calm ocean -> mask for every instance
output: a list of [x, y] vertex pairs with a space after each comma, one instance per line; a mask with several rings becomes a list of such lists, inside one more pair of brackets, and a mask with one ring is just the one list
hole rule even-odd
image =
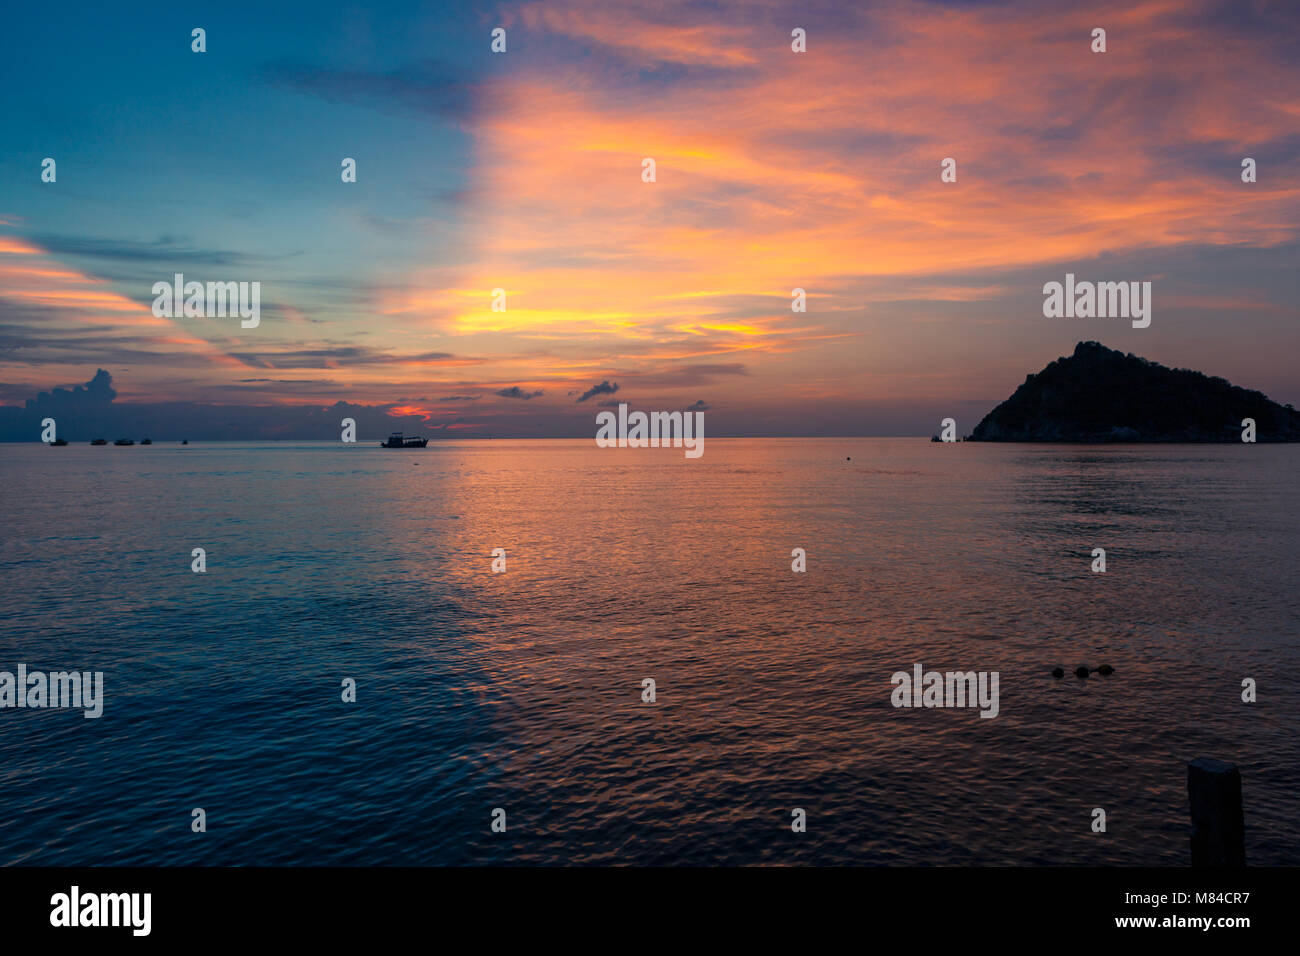
[[[1065, 447], [858, 439], [709, 440], [699, 461], [676, 450], [596, 449], [591, 441], [445, 441], [421, 451], [311, 443], [0, 446], [0, 669], [103, 670], [106, 701], [97, 721], [70, 710], [0, 709], [0, 864], [1187, 864], [1186, 760], [1205, 755], [1238, 762], [1243, 775], [1248, 863], [1300, 864], [1300, 596], [1300, 446]], [[892, 672], [924, 668], [1000, 672], [1000, 713], [891, 707]], [[1112, 677], [1053, 679], [1052, 667], [1113, 665]], [[1089, 572], [1093, 547], [1107, 549], [1107, 574]], [[489, 831], [493, 807], [507, 810], [507, 833]], [[507, 573], [491, 574], [492, 549], [507, 549]], [[792, 808], [807, 810], [807, 833], [791, 833]], [[207, 573], [190, 572], [194, 547], [207, 549]], [[794, 547], [807, 549], [808, 572], [791, 573]], [[190, 832], [194, 807], [206, 810], [208, 833]], [[1241, 702], [1244, 677], [1258, 682], [1258, 703]], [[1095, 807], [1106, 809], [1108, 833], [1090, 832]], [[342, 679], [356, 679], [357, 702], [341, 702]], [[644, 677], [657, 681], [657, 703], [641, 702]]]

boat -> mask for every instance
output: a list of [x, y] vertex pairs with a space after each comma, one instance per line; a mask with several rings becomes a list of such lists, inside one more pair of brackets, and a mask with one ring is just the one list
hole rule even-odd
[[183, 445], [188, 445], [188, 441], [189, 440], [185, 439], [180, 443]]
[[68, 441], [64, 439], [55, 438], [48, 443], [49, 445], [62, 447], [68, 445]]
[[107, 445], [107, 440], [102, 438], [98, 438], [91, 441], [90, 444], [96, 446]]
[[150, 438], [146, 437], [141, 442], [142, 445], [151, 445], [152, 441]]
[[386, 441], [380, 444], [380, 447], [389, 448], [425, 448], [429, 439], [417, 437], [404, 437], [403, 432], [393, 432]]
[[130, 446], [135, 444], [134, 440], [129, 439], [125, 438], [119, 438], [113, 443], [117, 446]]

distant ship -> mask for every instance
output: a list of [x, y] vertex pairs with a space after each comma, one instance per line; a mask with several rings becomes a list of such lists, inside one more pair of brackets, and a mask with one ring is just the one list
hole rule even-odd
[[152, 439], [145, 437], [141, 442], [142, 445], [152, 445]]
[[134, 440], [129, 439], [125, 438], [118, 438], [114, 443], [115, 445], [120, 446], [130, 446], [135, 444]]
[[91, 441], [90, 444], [95, 446], [106, 445], [108, 440], [102, 438], [98, 438]]
[[389, 448], [425, 448], [428, 442], [428, 438], [410, 437], [404, 437], [402, 431], [392, 433], [386, 441], [380, 444], [380, 447]]
[[59, 439], [57, 438], [47, 443], [53, 446], [67, 446], [69, 442], [65, 439]]

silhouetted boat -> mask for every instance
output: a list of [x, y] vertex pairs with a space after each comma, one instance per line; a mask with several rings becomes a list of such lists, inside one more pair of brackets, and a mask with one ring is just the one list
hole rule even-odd
[[152, 445], [152, 439], [145, 437], [141, 442], [142, 445]]
[[425, 448], [428, 442], [428, 438], [410, 437], [404, 437], [402, 432], [393, 432], [385, 442], [381, 443], [380, 447], [389, 448]]
[[69, 442], [65, 439], [59, 439], [57, 438], [47, 443], [53, 446], [67, 446]]
[[123, 438], [118, 438], [114, 443], [115, 445], [120, 446], [130, 446], [135, 444], [134, 440]]
[[184, 445], [188, 445], [188, 440], [186, 439], [187, 440], [182, 440], [181, 444]]
[[106, 445], [108, 440], [102, 438], [98, 438], [91, 441], [90, 444], [95, 446]]

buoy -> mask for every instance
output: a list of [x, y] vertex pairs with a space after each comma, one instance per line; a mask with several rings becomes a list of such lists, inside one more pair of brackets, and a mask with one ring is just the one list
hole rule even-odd
[[1103, 664], [1097, 668], [1097, 673], [1107, 677], [1115, 671], [1112, 666], [1107, 664]]
[[1075, 676], [1079, 678], [1088, 678], [1090, 671], [1086, 666], [1078, 666], [1075, 671]]
[[1065, 673], [1064, 669], [1058, 666], [1052, 670], [1052, 676], [1059, 679], [1064, 677]]

